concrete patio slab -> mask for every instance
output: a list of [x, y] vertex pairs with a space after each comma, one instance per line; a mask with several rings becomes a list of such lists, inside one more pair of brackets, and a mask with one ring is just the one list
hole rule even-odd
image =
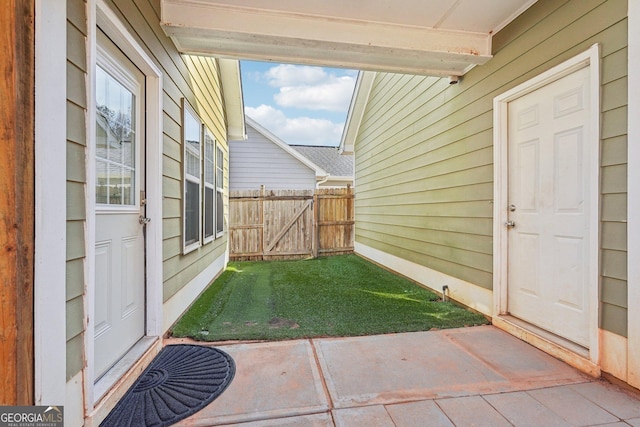
[[640, 427], [640, 394], [623, 389], [606, 381], [589, 377], [514, 337], [491, 326], [461, 329], [349, 338], [328, 338], [279, 342], [238, 344], [220, 343], [216, 346], [230, 354], [236, 362], [236, 375], [230, 386], [220, 397], [205, 408], [179, 424], [185, 426], [290, 427], [373, 427], [526, 426], [586, 426], [599, 425]]
[[322, 385], [322, 381], [310, 343], [305, 340], [232, 345], [217, 347], [229, 354], [236, 362], [236, 374], [228, 389], [217, 399], [201, 411], [180, 423], [181, 426], [206, 426], [236, 423], [319, 413], [328, 411], [329, 404]]
[[317, 414], [275, 419], [269, 419], [265, 420], [234, 424], [227, 424], [219, 427], [334, 427], [331, 415], [328, 413], [323, 413], [321, 414]]
[[543, 405], [559, 415], [572, 425], [593, 425], [618, 422], [620, 420], [580, 394], [572, 390], [570, 386], [563, 386], [544, 389], [532, 390], [528, 392], [532, 397], [542, 403]]
[[625, 391], [605, 381], [598, 381], [587, 383], [574, 385], [569, 388], [586, 397], [590, 400], [614, 415], [622, 419], [627, 419], [640, 418], [640, 402], [636, 397]]
[[396, 404], [386, 406], [387, 411], [397, 427], [404, 427], [419, 426], [427, 424], [431, 427], [451, 427], [455, 426], [451, 422], [434, 401], [430, 400], [415, 402]]
[[320, 365], [325, 376], [328, 390], [335, 408], [343, 408], [367, 405], [388, 404], [406, 401], [513, 391], [553, 385], [588, 381], [588, 377], [538, 350], [495, 328], [488, 326], [445, 331], [420, 332], [378, 336], [358, 337], [347, 339], [322, 339], [314, 341]]
[[485, 400], [505, 417], [513, 425], [525, 427], [537, 427], [541, 426], [550, 427], [567, 427], [571, 425], [559, 415], [550, 410], [526, 392], [514, 392], [483, 396]]
[[459, 398], [441, 399], [436, 402], [449, 419], [457, 426], [497, 427], [511, 427], [511, 424], [497, 411], [480, 396], [468, 396]]
[[371, 406], [334, 410], [333, 414], [336, 427], [349, 427], [356, 426], [379, 427], [396, 427], [396, 426], [383, 406], [378, 405], [376, 406]]
[[560, 360], [556, 359], [507, 333], [492, 326], [483, 326], [475, 328], [466, 328], [443, 330], [442, 335], [490, 368], [494, 369], [510, 381], [535, 381], [536, 386], [551, 385], [567, 382], [581, 381], [589, 377], [581, 375], [576, 375], [576, 371]]

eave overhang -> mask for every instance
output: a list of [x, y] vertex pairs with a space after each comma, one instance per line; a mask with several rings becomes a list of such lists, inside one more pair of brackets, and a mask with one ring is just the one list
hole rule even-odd
[[[260, 2], [253, 0], [161, 0], [162, 26], [182, 53], [224, 57], [352, 68], [363, 70], [402, 72], [421, 75], [460, 76], [474, 66], [487, 62], [491, 57], [491, 33], [506, 20], [510, 20], [532, 4], [534, 0], [493, 0], [492, 7], [486, 7], [484, 15], [474, 17], [483, 24], [468, 24], [480, 4], [488, 0], [452, 0], [430, 1], [402, 0], [394, 2], [381, 1], [362, 5], [360, 9], [379, 7], [380, 17], [371, 13], [363, 18], [357, 12], [350, 13], [341, 1], [329, 0], [322, 2], [299, 1], [287, 3], [282, 1]], [[426, 13], [438, 13], [443, 15], [422, 26], [406, 12], [393, 14], [393, 10], [404, 7]], [[386, 11], [395, 19], [385, 20], [380, 16]], [[382, 11], [381, 4], [388, 8]]]

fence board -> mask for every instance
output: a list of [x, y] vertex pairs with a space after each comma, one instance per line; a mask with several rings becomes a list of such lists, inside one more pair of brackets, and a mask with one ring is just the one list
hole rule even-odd
[[295, 190], [244, 190], [231, 192], [229, 213], [230, 229], [230, 258], [234, 260], [256, 260], [295, 259], [353, 252], [354, 229], [353, 206], [353, 191], [349, 188], [341, 189]]

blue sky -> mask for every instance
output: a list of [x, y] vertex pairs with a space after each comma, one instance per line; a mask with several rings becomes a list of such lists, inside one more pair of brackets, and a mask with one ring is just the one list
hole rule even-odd
[[291, 144], [333, 146], [339, 145], [358, 71], [318, 67], [249, 61], [241, 61], [242, 82], [246, 114], [287, 143]]

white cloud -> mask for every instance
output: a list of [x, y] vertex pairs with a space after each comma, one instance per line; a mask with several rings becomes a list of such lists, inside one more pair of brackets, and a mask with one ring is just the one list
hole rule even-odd
[[319, 119], [304, 117], [288, 118], [283, 112], [272, 107], [264, 104], [256, 108], [248, 107], [245, 108], [245, 113], [264, 127], [288, 144], [301, 145], [332, 146], [337, 146], [340, 141], [344, 124], [342, 123], [334, 123], [326, 119]]
[[321, 82], [327, 79], [329, 75], [322, 67], [317, 67], [285, 64], [281, 64], [271, 68], [265, 72], [265, 76], [270, 86], [275, 87], [295, 86], [309, 84], [313, 85]]
[[295, 108], [315, 110], [323, 110], [335, 112], [347, 112], [353, 92], [357, 73], [351, 70], [345, 71], [345, 75], [339, 76], [333, 73], [327, 73], [324, 68], [316, 67], [281, 64], [268, 70], [265, 75], [269, 85], [279, 89], [278, 93], [273, 96], [277, 105], [287, 108]]

